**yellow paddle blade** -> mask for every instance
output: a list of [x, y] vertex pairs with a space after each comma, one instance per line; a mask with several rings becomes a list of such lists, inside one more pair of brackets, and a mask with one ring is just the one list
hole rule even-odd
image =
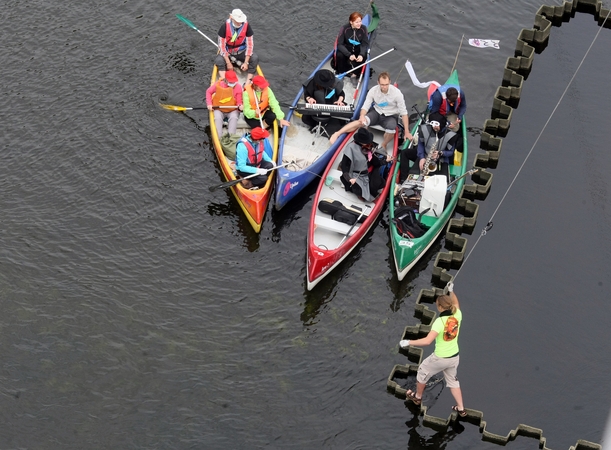
[[165, 109], [175, 111], [185, 111], [189, 108], [180, 106], [165, 104], [161, 104], [159, 105]]

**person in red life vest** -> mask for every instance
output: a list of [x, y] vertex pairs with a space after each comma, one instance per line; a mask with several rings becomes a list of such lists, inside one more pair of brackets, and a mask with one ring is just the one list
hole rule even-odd
[[[363, 15], [358, 12], [353, 12], [349, 17], [349, 23], [345, 25], [341, 28], [336, 41], [336, 46], [334, 58], [334, 67], [339, 74], [344, 73], [361, 64], [366, 61], [369, 44], [369, 40], [367, 27], [362, 24]], [[350, 76], [358, 76], [354, 74]]]
[[225, 78], [218, 81], [206, 90], [206, 102], [208, 110], [213, 110], [214, 118], [218, 135], [221, 136], [224, 117], [228, 119], [228, 125], [227, 130], [229, 134], [235, 134], [237, 129], [237, 125], [239, 114], [243, 109], [243, 92], [242, 87], [238, 82], [238, 78], [234, 70], [229, 70], [225, 72]]
[[248, 73], [247, 77], [250, 81], [256, 73], [259, 59], [254, 52], [253, 30], [248, 22], [245, 14], [239, 9], [234, 9], [231, 13], [228, 20], [220, 27], [218, 34], [218, 39], [219, 53], [215, 60], [215, 64], [218, 68], [220, 77], [224, 79], [224, 72], [227, 70], [233, 70], [235, 66]]
[[252, 83], [248, 84], [244, 87], [243, 101], [244, 109], [244, 118], [248, 125], [253, 128], [261, 125], [260, 118], [263, 123], [263, 127], [266, 129], [273, 125], [275, 119], [279, 120], [281, 126], [290, 126], [290, 122], [284, 119], [284, 114], [279, 104], [266, 79], [262, 75], [257, 75], [252, 79]]
[[439, 314], [426, 337], [413, 340], [401, 340], [399, 346], [404, 349], [410, 346], [428, 346], [435, 340], [435, 351], [420, 364], [417, 374], [417, 385], [416, 392], [407, 389], [406, 398], [419, 406], [422, 402], [422, 397], [426, 384], [433, 375], [443, 371], [445, 381], [451, 392], [457, 404], [451, 408], [462, 417], [468, 416], [463, 404], [462, 392], [457, 377], [457, 368], [459, 364], [459, 356], [458, 337], [462, 320], [462, 314], [457, 297], [453, 290], [453, 283], [449, 282], [444, 290], [444, 294], [436, 298], [436, 306]]
[[242, 184], [247, 188], [264, 186], [271, 172], [272, 171], [268, 171], [276, 166], [270, 155], [273, 155], [273, 150], [268, 139], [269, 132], [259, 127], [251, 129], [250, 134], [246, 134], [236, 145], [236, 169], [239, 176], [244, 177], [256, 174], [259, 175], [242, 181]]
[[443, 129], [446, 124], [446, 116], [451, 113], [458, 115], [458, 132], [459, 136], [456, 150], [462, 153], [463, 144], [461, 123], [467, 108], [467, 104], [464, 92], [452, 86], [442, 85], [432, 94], [429, 104], [429, 120], [438, 121]]

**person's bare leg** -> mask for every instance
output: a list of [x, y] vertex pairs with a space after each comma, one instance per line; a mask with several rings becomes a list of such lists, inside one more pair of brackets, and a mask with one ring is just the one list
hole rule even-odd
[[356, 130], [362, 126], [362, 124], [360, 120], [357, 120], [350, 122], [343, 127], [338, 131], [332, 134], [329, 140], [331, 144], [334, 144], [337, 139], [341, 134], [345, 133], [349, 133]]
[[416, 397], [420, 399], [422, 398], [424, 390], [425, 390], [426, 384], [421, 383], [417, 382], [417, 384]]
[[456, 388], [450, 388], [451, 393], [455, 400], [457, 404], [457, 406], [460, 411], [464, 410], [464, 406], [463, 401], [461, 389], [460, 387]]

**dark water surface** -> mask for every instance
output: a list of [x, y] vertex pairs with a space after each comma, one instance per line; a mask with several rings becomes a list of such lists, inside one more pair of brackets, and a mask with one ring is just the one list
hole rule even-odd
[[[388, 241], [386, 216], [346, 262], [311, 293], [305, 292], [305, 239], [313, 189], [280, 213], [269, 211], [260, 236], [253, 233], [228, 191], [209, 192], [208, 187], [221, 181], [207, 132], [208, 120], [204, 110], [181, 115], [158, 108], [158, 102], [201, 107], [215, 48], [174, 16], [182, 13], [212, 38], [231, 8], [241, 6], [253, 24], [262, 66], [280, 100], [291, 101], [304, 78], [328, 51], [338, 29], [353, 10], [364, 10], [366, 3], [288, 2], [196, 5], [187, 1], [61, 2], [9, 0], [1, 3], [2, 124], [0, 288], [2, 293], [0, 397], [0, 448], [400, 448], [491, 449], [473, 425], [445, 433], [426, 428], [398, 399], [386, 393], [386, 380], [394, 364], [406, 362], [396, 345], [406, 324], [415, 324], [414, 305], [420, 289], [429, 287], [437, 245], [402, 283], [397, 282]], [[600, 442], [611, 400], [607, 293], [611, 284], [606, 268], [611, 255], [608, 134], [610, 32], [604, 29], [538, 142], [537, 138], [599, 29], [591, 15], [579, 15], [553, 32], [548, 49], [537, 56], [507, 137], [489, 198], [481, 203], [477, 231], [494, 214], [494, 230], [478, 241], [479, 230], [468, 241], [473, 252], [455, 282], [466, 318], [461, 340], [461, 377], [466, 406], [484, 411], [489, 430], [504, 435], [521, 422], [543, 429], [549, 448], [566, 449], [580, 438]], [[412, 86], [402, 65], [409, 57], [421, 81], [447, 78], [462, 38], [501, 39], [501, 50], [476, 49], [464, 43], [456, 63], [469, 103], [471, 160], [479, 145], [479, 134], [520, 29], [532, 27], [539, 1], [397, 2], [380, 2], [381, 23], [372, 56], [396, 46], [397, 50], [376, 62], [376, 71], [389, 70], [405, 93], [408, 105], [424, 102], [425, 91]], [[447, 418], [452, 402], [448, 389], [437, 399], [427, 399], [430, 413]], [[536, 140], [535, 149], [495, 215], [496, 208]], [[538, 442], [520, 437], [509, 448], [536, 449]]]

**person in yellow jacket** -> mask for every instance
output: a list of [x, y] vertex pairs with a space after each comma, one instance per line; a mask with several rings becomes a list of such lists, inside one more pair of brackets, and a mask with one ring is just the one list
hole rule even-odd
[[279, 120], [281, 126], [290, 126], [290, 122], [284, 119], [285, 116], [266, 79], [263, 76], [257, 75], [252, 78], [252, 83], [247, 83], [244, 88], [243, 99], [244, 110], [243, 111], [245, 120], [251, 128], [262, 126], [266, 129], [272, 126], [275, 120]]

